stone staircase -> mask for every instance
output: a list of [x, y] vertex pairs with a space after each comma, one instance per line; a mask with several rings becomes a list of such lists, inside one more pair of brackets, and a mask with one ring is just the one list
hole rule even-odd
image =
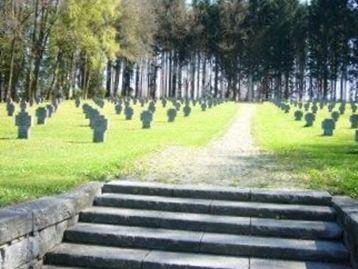
[[104, 184], [103, 193], [95, 199], [94, 206], [82, 212], [78, 224], [65, 232], [63, 244], [45, 257], [46, 269], [74, 268], [131, 269], [301, 269], [349, 269], [349, 254], [342, 242], [342, 231], [336, 222], [336, 211], [330, 206], [332, 197], [326, 192], [275, 192], [229, 188], [177, 186], [153, 183], [125, 182], [121, 181]]

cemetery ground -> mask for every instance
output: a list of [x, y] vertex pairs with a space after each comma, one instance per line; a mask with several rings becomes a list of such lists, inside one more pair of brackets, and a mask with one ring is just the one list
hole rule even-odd
[[[11, 204], [47, 195], [51, 195], [69, 190], [80, 184], [94, 180], [104, 180], [114, 177], [119, 177], [124, 168], [128, 166], [135, 160], [159, 148], [164, 148], [169, 145], [203, 146], [209, 142], [212, 138], [221, 134], [237, 113], [239, 106], [231, 102], [202, 112], [199, 105], [193, 108], [192, 115], [186, 119], [180, 111], [174, 123], [168, 123], [166, 114], [169, 104], [165, 110], [158, 101], [153, 128], [149, 130], [143, 130], [139, 115], [143, 110], [138, 103], [135, 107], [135, 115], [132, 121], [126, 121], [124, 114], [116, 115], [114, 105], [107, 103], [103, 112], [108, 117], [110, 126], [108, 131], [106, 143], [100, 144], [92, 143], [92, 132], [84, 115], [81, 108], [76, 108], [73, 101], [66, 101], [60, 105], [57, 113], [43, 126], [38, 125], [34, 122], [29, 140], [17, 140], [17, 129], [14, 123], [14, 117], [7, 117], [5, 104], [0, 104], [0, 206]], [[33, 106], [29, 110], [34, 117], [37, 106]], [[17, 106], [16, 114], [20, 111]]]
[[[324, 119], [331, 117], [327, 107], [318, 111], [313, 127], [304, 127], [305, 121], [294, 121], [294, 114], [297, 109], [292, 106], [289, 114], [286, 114], [272, 104], [263, 104], [258, 110], [254, 123], [254, 128], [253, 132], [262, 148], [268, 152], [273, 152], [278, 162], [282, 165], [289, 168], [291, 172], [296, 174], [302, 186], [312, 189], [324, 189], [328, 190], [333, 194], [345, 194], [358, 198], [358, 143], [354, 140], [355, 130], [351, 126], [349, 118], [352, 114], [351, 107], [347, 103], [347, 109], [344, 115], [342, 115], [336, 124], [336, 128], [332, 137], [324, 137], [321, 124]], [[339, 104], [336, 107], [333, 111], [337, 111]]]
[[224, 136], [211, 142], [208, 146], [202, 148], [188, 147], [170, 147], [163, 151], [158, 151], [138, 161], [131, 171], [135, 169], [135, 177], [139, 176], [146, 181], [159, 181], [173, 183], [225, 185], [252, 188], [303, 189], [328, 190], [333, 194], [343, 194], [358, 198], [358, 146], [354, 139], [354, 129], [351, 129], [349, 118], [352, 114], [348, 105], [346, 113], [339, 120], [333, 137], [322, 137], [321, 121], [330, 117], [327, 107], [317, 113], [317, 118], [313, 127], [304, 127], [304, 121], [294, 121], [294, 114], [296, 110], [292, 105], [290, 114], [286, 114], [271, 103], [264, 104], [240, 104], [241, 108], [237, 118]]
[[[17, 130], [14, 123], [14, 118], [6, 116], [5, 104], [0, 105], [0, 206], [66, 191], [80, 184], [94, 180], [104, 180], [126, 176], [138, 176], [145, 180], [153, 180], [166, 182], [223, 185], [246, 187], [318, 189], [328, 190], [335, 194], [347, 194], [353, 197], [358, 197], [358, 148], [354, 138], [354, 130], [350, 128], [349, 117], [352, 113], [349, 108], [339, 121], [333, 137], [322, 137], [321, 122], [329, 116], [327, 108], [319, 112], [314, 126], [305, 128], [304, 121], [296, 122], [293, 115], [296, 109], [292, 107], [291, 112], [286, 114], [272, 104], [241, 104], [227, 103], [202, 112], [199, 105], [193, 108], [193, 114], [185, 119], [181, 110], [174, 123], [168, 123], [166, 113], [171, 104], [164, 109], [158, 101], [153, 128], [148, 130], [143, 130], [139, 115], [145, 109], [136, 104], [134, 120], [126, 121], [124, 115], [116, 115], [113, 104], [107, 103], [102, 112], [110, 120], [106, 143], [100, 144], [92, 143], [92, 132], [81, 108], [76, 108], [73, 101], [67, 101], [59, 106], [59, 110], [44, 126], [34, 125], [31, 129], [31, 138], [27, 140], [16, 140]], [[33, 107], [28, 110], [33, 116], [37, 107]]]

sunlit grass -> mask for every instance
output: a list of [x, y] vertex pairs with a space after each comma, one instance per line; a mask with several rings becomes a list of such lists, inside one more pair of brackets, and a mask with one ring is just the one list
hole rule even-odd
[[[109, 118], [110, 125], [107, 142], [103, 144], [92, 144], [92, 131], [80, 108], [76, 108], [73, 101], [61, 104], [57, 113], [48, 122], [46, 126], [39, 126], [35, 124], [31, 130], [31, 139], [26, 141], [16, 140], [17, 131], [13, 118], [6, 116], [5, 104], [0, 104], [0, 205], [4, 205], [66, 191], [82, 183], [93, 180], [103, 180], [120, 175], [124, 168], [130, 166], [137, 158], [166, 146], [171, 145], [201, 146], [206, 144], [214, 137], [222, 133], [238, 110], [238, 104], [227, 103], [202, 113], [199, 105], [193, 108], [192, 115], [188, 118], [184, 118], [182, 112], [178, 113], [178, 117], [174, 123], [167, 123], [166, 116], [167, 109], [163, 109], [158, 101], [153, 128], [149, 130], [142, 130], [139, 115], [143, 109], [139, 104], [135, 106], [135, 115], [133, 121], [126, 121], [123, 114], [119, 116], [115, 114], [114, 105], [107, 103], [102, 112]], [[34, 107], [29, 110], [33, 115], [36, 108]]]
[[295, 172], [299, 174], [303, 182], [308, 188], [317, 189], [325, 189], [337, 194], [345, 194], [358, 197], [358, 144], [354, 139], [355, 130], [351, 129], [349, 118], [352, 114], [350, 105], [347, 105], [347, 110], [344, 116], [341, 117], [338, 123], [333, 137], [322, 137], [323, 132], [321, 128], [321, 122], [326, 118], [330, 117], [327, 107], [318, 113], [316, 121], [312, 128], [304, 128], [304, 121], [298, 122], [294, 120], [294, 113], [297, 109], [292, 107], [290, 114], [286, 114], [271, 104], [267, 103], [259, 106], [254, 125], [254, 132], [257, 139], [264, 149], [274, 152], [280, 161], [294, 167]]

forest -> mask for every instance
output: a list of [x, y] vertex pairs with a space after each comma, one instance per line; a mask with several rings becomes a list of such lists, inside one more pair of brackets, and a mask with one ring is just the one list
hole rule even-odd
[[59, 97], [67, 99], [77, 97], [83, 98], [124, 96], [157, 98], [164, 97], [188, 98], [197, 99], [206, 96], [232, 99], [238, 101], [255, 101], [276, 98], [293, 99], [358, 100], [358, 0], [313, 0], [309, 1], [291, 0], [145, 0], [0, 0], [0, 100], [4, 101], [10, 98], [14, 100], [26, 99], [32, 103], [38, 98], [49, 99]]

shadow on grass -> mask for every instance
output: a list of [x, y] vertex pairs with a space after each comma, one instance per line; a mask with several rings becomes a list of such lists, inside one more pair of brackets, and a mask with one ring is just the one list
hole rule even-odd
[[12, 140], [16, 140], [16, 138], [8, 137], [0, 137], [0, 140], [7, 141]]
[[92, 144], [92, 142], [88, 141], [66, 141], [67, 143], [72, 144]]

